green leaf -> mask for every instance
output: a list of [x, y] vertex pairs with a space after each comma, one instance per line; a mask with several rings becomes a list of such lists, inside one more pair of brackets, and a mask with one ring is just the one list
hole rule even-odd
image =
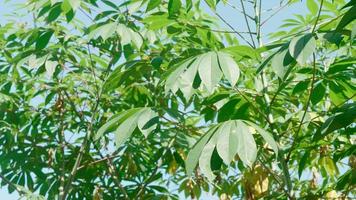
[[106, 131], [110, 131], [112, 129], [116, 126], [118, 126], [114, 132], [115, 136], [115, 143], [117, 147], [120, 147], [132, 134], [134, 130], [138, 127], [141, 132], [146, 136], [156, 127], [154, 125], [147, 127], [146, 126], [152, 118], [154, 118], [158, 115], [149, 108], [134, 108], [129, 110], [128, 110], [118, 114], [113, 117], [99, 129], [94, 139], [96, 140], [100, 138]]
[[205, 1], [209, 7], [213, 9], [214, 10], [216, 10], [216, 4], [217, 4], [216, 0], [205, 0]]
[[328, 134], [336, 130], [347, 127], [349, 125], [356, 122], [356, 105], [354, 104], [350, 104], [352, 105], [346, 105], [347, 107], [346, 109], [339, 113], [338, 113], [331, 117], [327, 119], [318, 132], [317, 137], [317, 138], [324, 137]]
[[298, 174], [299, 178], [300, 178], [302, 174], [309, 157], [310, 157], [310, 152], [311, 151], [307, 150], [302, 157], [299, 163], [298, 168]]
[[39, 50], [44, 49], [48, 44], [53, 34], [53, 31], [51, 30], [46, 32], [45, 32], [42, 34], [40, 36], [37, 40], [36, 43], [36, 49]]
[[226, 78], [230, 83], [233, 88], [236, 84], [238, 80], [240, 75], [240, 71], [238, 66], [234, 60], [229, 55], [222, 52], [218, 52], [218, 58], [221, 70]]
[[180, 9], [182, 5], [181, 0], [169, 0], [168, 5], [168, 9], [169, 17], [176, 17], [179, 13]]
[[98, 27], [94, 30], [89, 33], [88, 38], [90, 39], [99, 37], [99, 36], [103, 38], [103, 40], [107, 40], [110, 37], [115, 33], [115, 30], [117, 26], [117, 23], [111, 22]]
[[132, 109], [121, 112], [115, 115], [103, 125], [101, 126], [97, 132], [94, 137], [94, 140], [97, 140], [103, 136], [105, 132], [109, 131], [119, 124], [120, 124], [125, 120], [130, 117], [137, 112], [140, 108], [135, 108], [137, 109]]
[[355, 5], [351, 7], [345, 14], [342, 18], [337, 26], [336, 31], [340, 31], [349, 24], [356, 19], [356, 5]]
[[235, 121], [235, 126], [237, 131], [238, 131], [239, 136], [238, 145], [237, 143], [238, 149], [238, 154], [243, 163], [250, 167], [251, 167], [255, 160], [257, 155], [257, 149], [255, 141], [250, 130], [248, 126], [246, 126], [243, 122], [239, 121]]
[[232, 160], [237, 153], [238, 148], [237, 143], [238, 145], [239, 136], [236, 129], [234, 121], [227, 121], [222, 124], [219, 128], [217, 132], [220, 136], [218, 139], [217, 144], [217, 151], [219, 155], [223, 160], [225, 164], [229, 165]]
[[244, 45], [236, 45], [238, 46], [233, 46], [222, 49], [220, 50], [222, 51], [230, 54], [236, 57], [240, 57], [254, 59], [260, 60], [261, 58], [260, 53], [254, 49], [248, 46]]
[[303, 35], [292, 39], [289, 45], [289, 52], [292, 57], [296, 59], [299, 64], [304, 65], [314, 52], [316, 48], [316, 41], [313, 35], [314, 34], [309, 33], [304, 35]]
[[211, 94], [213, 90], [215, 86], [216, 85], [217, 85], [220, 80], [222, 76], [222, 73], [219, 67], [216, 53], [214, 52], [211, 52], [204, 54], [200, 61], [198, 71], [203, 84]]
[[187, 175], [190, 176], [193, 172], [198, 162], [202, 151], [204, 147], [208, 141], [215, 132], [217, 128], [218, 127], [214, 126], [203, 136], [198, 140], [189, 152], [186, 159], [185, 164]]
[[318, 11], [318, 4], [313, 0], [308, 0], [306, 1], [307, 7], [311, 13], [311, 14], [316, 15]]
[[149, 11], [152, 10], [157, 7], [161, 4], [161, 0], [149, 0], [146, 10], [147, 13]]
[[60, 15], [62, 10], [61, 9], [61, 4], [59, 3], [57, 4], [55, 4], [50, 11], [47, 17], [47, 22], [49, 23], [55, 21]]
[[117, 34], [119, 35], [121, 40], [121, 44], [124, 45], [133, 43], [137, 48], [141, 48], [141, 47], [143, 43], [143, 39], [142, 39], [141, 35], [131, 29], [127, 27], [123, 24], [118, 24], [116, 30]]
[[311, 95], [311, 101], [313, 105], [315, 105], [321, 101], [324, 97], [326, 92], [326, 89], [324, 85], [323, 86], [323, 82], [318, 82], [320, 83], [317, 83]]
[[63, 2], [61, 6], [62, 10], [66, 13], [67, 13], [71, 10], [75, 11], [74, 12], [80, 7], [81, 1], [82, 0], [63, 0]]

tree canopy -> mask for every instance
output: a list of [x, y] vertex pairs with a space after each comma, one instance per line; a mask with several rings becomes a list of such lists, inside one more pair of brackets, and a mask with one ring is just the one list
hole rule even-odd
[[[274, 8], [265, 8], [263, 3], [268, 0], [124, 0], [120, 1], [100, 0], [26, 0], [17, 8], [28, 17], [29, 22], [8, 20], [0, 26], [0, 175], [1, 185], [27, 199], [183, 199], [203, 199], [206, 193], [221, 199], [340, 199], [355, 198], [356, 164], [356, 102], [356, 51], [355, 46], [356, 24], [356, 0], [281, 0]], [[296, 14], [268, 35], [262, 34], [270, 19], [287, 7], [302, 3], [306, 5], [306, 14]], [[236, 12], [236, 20], [244, 21], [247, 31], [233, 26], [217, 8], [228, 7]]]

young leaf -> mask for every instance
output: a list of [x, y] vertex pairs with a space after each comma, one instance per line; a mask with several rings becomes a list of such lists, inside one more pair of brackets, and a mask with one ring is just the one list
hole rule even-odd
[[311, 13], [312, 15], [316, 15], [318, 11], [318, 4], [313, 0], [308, 0], [306, 1], [307, 7]]

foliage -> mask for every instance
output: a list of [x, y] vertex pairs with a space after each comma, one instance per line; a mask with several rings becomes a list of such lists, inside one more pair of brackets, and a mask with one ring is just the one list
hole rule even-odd
[[[331, 0], [281, 1], [277, 8], [263, 12], [263, 0], [241, 1], [235, 6], [236, 2], [211, 0], [132, 0], [124, 1], [94, 0], [27, 0], [18, 10], [32, 18], [26, 23], [10, 20], [0, 26], [0, 177], [2, 186], [7, 185], [9, 192], [17, 191], [22, 197], [32, 199], [159, 199], [201, 198], [205, 192], [223, 199], [290, 199], [303, 198], [310, 199], [355, 197], [355, 160], [356, 98], [355, 1]], [[305, 4], [309, 12], [304, 15], [296, 14], [266, 38], [262, 33], [270, 18], [285, 8], [298, 3]], [[246, 22], [247, 32], [238, 32], [218, 11], [223, 7], [230, 7]], [[227, 26], [230, 30], [222, 29], [221, 25]]]

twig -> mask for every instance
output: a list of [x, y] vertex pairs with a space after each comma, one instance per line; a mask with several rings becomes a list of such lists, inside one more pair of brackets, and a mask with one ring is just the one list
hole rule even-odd
[[[253, 46], [256, 47], [254, 40], [251, 33], [251, 29], [248, 21], [247, 16], [245, 9], [245, 7], [243, 1], [244, 0], [240, 0], [242, 7], [243, 12], [245, 21], [246, 23], [246, 25], [250, 34], [249, 33]], [[256, 32], [258, 32], [257, 30]]]
[[282, 6], [281, 6], [273, 13], [262, 22], [261, 25], [262, 27], [267, 21], [268, 23], [268, 19], [269, 20], [284, 8], [292, 1], [288, 1], [287, 3]]

